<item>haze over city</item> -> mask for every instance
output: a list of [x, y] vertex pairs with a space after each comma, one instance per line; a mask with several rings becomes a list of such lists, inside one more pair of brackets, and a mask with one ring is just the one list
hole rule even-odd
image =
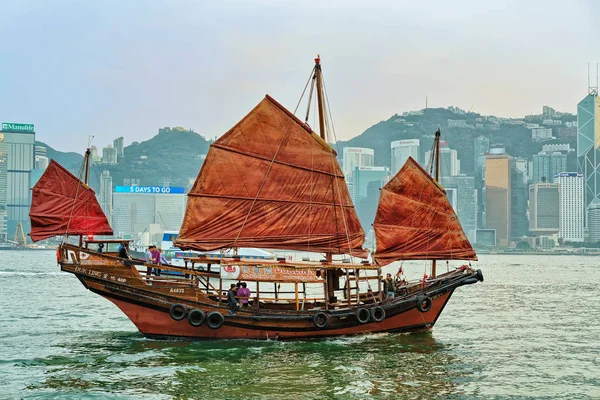
[[161, 2], [49, 2], [37, 1], [5, 3], [1, 6], [0, 46], [3, 50], [3, 61], [0, 65], [0, 114], [3, 121], [35, 123], [38, 139], [60, 150], [81, 152], [91, 133], [98, 147], [110, 143], [115, 136], [125, 135], [127, 143], [149, 139], [160, 127], [182, 125], [211, 138], [223, 134], [268, 93], [292, 110], [296, 104], [318, 52], [321, 56], [338, 139], [351, 139], [373, 124], [403, 111], [423, 109], [427, 95], [430, 107], [456, 106], [483, 114], [510, 117], [538, 113], [543, 103], [573, 114], [587, 87], [587, 64], [598, 62], [600, 3], [589, 0], [572, 2], [512, 1], [497, 3], [472, 1], [415, 3], [411, 2], [324, 2], [247, 3]]

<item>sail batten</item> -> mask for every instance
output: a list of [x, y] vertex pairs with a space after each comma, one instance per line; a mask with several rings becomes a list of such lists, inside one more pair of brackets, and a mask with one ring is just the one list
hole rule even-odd
[[477, 260], [476, 255], [463, 230], [443, 188], [410, 156], [405, 164], [396, 175], [382, 189], [374, 224], [377, 246], [375, 258], [380, 265], [385, 265], [398, 260], [428, 260], [449, 259]]
[[30, 212], [31, 228], [29, 235], [34, 242], [54, 236], [65, 235], [112, 235], [113, 231], [95, 196], [95, 192], [88, 186], [55, 161], [51, 160], [43, 175], [32, 189], [32, 203]]
[[332, 148], [311, 131], [309, 127], [271, 98], [267, 96], [244, 118], [211, 146], [201, 170], [188, 197], [188, 206], [176, 245], [184, 249], [207, 251], [230, 247], [256, 247], [366, 256], [366, 250], [362, 249], [364, 234], [353, 206], [343, 175]]

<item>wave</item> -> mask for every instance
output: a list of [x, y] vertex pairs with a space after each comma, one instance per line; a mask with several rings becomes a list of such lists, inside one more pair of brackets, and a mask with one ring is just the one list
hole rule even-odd
[[3, 276], [49, 276], [62, 275], [65, 273], [59, 272], [32, 272], [12, 271], [0, 271], [0, 277]]

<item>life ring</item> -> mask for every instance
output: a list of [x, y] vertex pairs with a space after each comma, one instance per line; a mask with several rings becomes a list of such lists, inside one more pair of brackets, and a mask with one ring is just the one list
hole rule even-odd
[[169, 312], [171, 318], [177, 321], [183, 320], [187, 315], [188, 311], [186, 306], [182, 304], [177, 303], [172, 305], [171, 306]]
[[371, 318], [376, 322], [380, 322], [384, 320], [386, 316], [385, 310], [381, 307], [380, 306], [376, 306], [370, 310]]
[[188, 312], [187, 319], [191, 326], [197, 327], [201, 326], [204, 322], [206, 318], [205, 313], [199, 309], [195, 308]]
[[483, 274], [481, 270], [479, 269], [477, 269], [476, 273], [476, 277], [478, 281], [483, 282], [484, 280]]
[[432, 299], [429, 297], [425, 295], [421, 295], [417, 296], [417, 302], [416, 306], [419, 311], [423, 313], [427, 312], [431, 309], [432, 305]]
[[219, 312], [210, 312], [206, 317], [206, 323], [209, 328], [214, 329], [218, 329], [224, 324], [225, 320], [224, 315]]
[[312, 320], [315, 327], [322, 329], [326, 327], [328, 325], [329, 319], [329, 315], [323, 312], [319, 312], [314, 315]]
[[371, 318], [371, 314], [369, 310], [365, 308], [358, 308], [355, 315], [358, 322], [362, 324], [369, 322]]

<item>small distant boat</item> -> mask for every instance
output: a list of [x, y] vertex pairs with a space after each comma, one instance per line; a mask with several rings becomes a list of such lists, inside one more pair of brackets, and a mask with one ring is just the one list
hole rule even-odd
[[[114, 248], [121, 240], [93, 240], [92, 235], [112, 235], [112, 231], [87, 181], [90, 152], [86, 151], [83, 181], [53, 161], [34, 188], [31, 212], [31, 236], [34, 241], [57, 235], [78, 236], [79, 244], [63, 243], [56, 254], [62, 270], [76, 275], [87, 289], [110, 300], [127, 315], [143, 335], [153, 338], [214, 339], [250, 339], [326, 337], [381, 332], [413, 332], [431, 329], [456, 288], [483, 280], [482, 272], [466, 265], [439, 275], [436, 270], [436, 260], [477, 260], [476, 254], [463, 231], [442, 186], [411, 158], [382, 189], [374, 223], [376, 250], [368, 262], [368, 251], [363, 248], [365, 235], [353, 206], [335, 151], [327, 142], [325, 103], [321, 65], [318, 57], [313, 68], [310, 93], [316, 93], [320, 135], [268, 95], [245, 117], [212, 145], [188, 198], [184, 222], [173, 245], [185, 253], [182, 266], [155, 266], [138, 259], [119, 258]], [[402, 260], [431, 260], [431, 274], [413, 282], [400, 283], [392, 297], [384, 289], [382, 267]], [[297, 261], [286, 258], [268, 259], [247, 257], [239, 252], [239, 248], [259, 248], [322, 254], [318, 259]], [[238, 310], [236, 303], [228, 304], [225, 292], [231, 284], [246, 281], [252, 294], [238, 299], [246, 305]], [[435, 136], [436, 178], [439, 167], [440, 131]], [[98, 243], [104, 243], [108, 251], [98, 252]], [[160, 270], [178, 275], [159, 274]]]

